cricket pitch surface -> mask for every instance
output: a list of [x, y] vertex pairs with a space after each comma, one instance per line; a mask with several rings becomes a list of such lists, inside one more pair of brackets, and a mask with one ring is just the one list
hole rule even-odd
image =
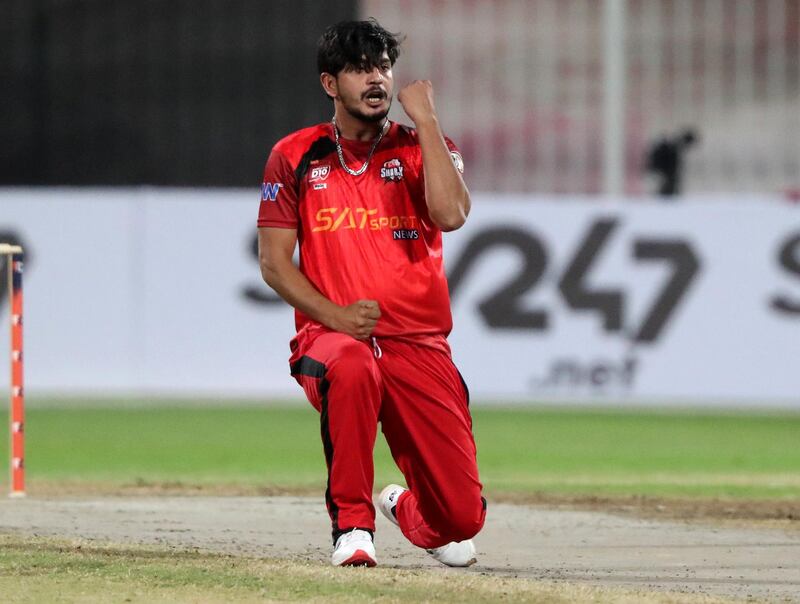
[[[435, 568], [444, 572], [481, 573], [607, 586], [616, 586], [785, 602], [800, 602], [800, 531], [641, 519], [596, 511], [555, 510], [536, 506], [490, 503], [485, 529], [475, 538], [479, 563], [468, 569], [446, 569], [409, 543], [378, 511], [376, 541], [379, 565], [400, 568]], [[70, 538], [125, 544], [149, 544], [254, 557], [286, 558], [328, 562], [331, 550], [329, 521], [321, 497], [108, 497], [85, 498], [61, 497], [0, 500], [0, 533]]]

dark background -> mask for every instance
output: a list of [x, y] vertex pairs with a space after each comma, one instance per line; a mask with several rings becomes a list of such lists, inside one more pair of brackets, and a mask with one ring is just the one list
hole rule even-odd
[[328, 119], [332, 110], [318, 83], [315, 61], [316, 42], [326, 25], [356, 16], [356, 0], [296, 1], [226, 0], [3, 0], [3, 18], [0, 22], [0, 184], [251, 186], [259, 181], [266, 156], [274, 142], [292, 130]]

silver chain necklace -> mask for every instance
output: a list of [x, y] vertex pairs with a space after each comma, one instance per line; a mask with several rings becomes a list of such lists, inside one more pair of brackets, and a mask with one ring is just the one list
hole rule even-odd
[[336, 148], [340, 163], [343, 169], [349, 174], [353, 176], [359, 176], [365, 172], [375, 151], [380, 143], [386, 131], [389, 122], [388, 117], [385, 121], [378, 136], [369, 152], [367, 159], [358, 170], [353, 170], [347, 166], [344, 157], [342, 147], [339, 140], [340, 136], [335, 117], [334, 116], [331, 123], [334, 131]]

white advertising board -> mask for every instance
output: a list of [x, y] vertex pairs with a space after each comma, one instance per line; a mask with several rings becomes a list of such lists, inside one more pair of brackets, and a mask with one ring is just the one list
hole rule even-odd
[[245, 292], [271, 293], [260, 277], [257, 260], [252, 249], [259, 193], [237, 191], [60, 189], [24, 191], [7, 190], [0, 193], [0, 235], [13, 232], [25, 247], [25, 362], [27, 392], [104, 392], [240, 396], [302, 395], [288, 373], [289, 340], [293, 334], [293, 312], [282, 302], [264, 305], [250, 302]]
[[612, 203], [588, 199], [538, 201], [506, 198], [495, 203], [478, 203], [466, 226], [448, 242], [446, 250], [456, 326], [450, 339], [464, 372], [481, 396], [584, 401], [602, 399], [612, 401], [697, 402], [715, 404], [783, 402], [800, 408], [800, 208], [777, 199], [703, 199], [669, 203], [647, 200]]
[[[444, 236], [455, 326], [450, 338], [456, 360], [477, 401], [532, 400], [577, 402], [742, 404], [800, 406], [800, 207], [772, 198], [686, 199], [676, 202], [499, 196], [473, 195], [474, 208], [466, 227]], [[293, 333], [293, 313], [260, 279], [254, 244], [258, 195], [247, 191], [166, 189], [0, 189], [0, 240], [15, 240], [25, 245], [26, 377], [29, 392], [166, 394], [224, 396], [302, 396], [288, 372], [288, 342]], [[0, 371], [0, 385], [7, 386], [7, 372]], [[8, 320], [4, 297], [0, 317]]]

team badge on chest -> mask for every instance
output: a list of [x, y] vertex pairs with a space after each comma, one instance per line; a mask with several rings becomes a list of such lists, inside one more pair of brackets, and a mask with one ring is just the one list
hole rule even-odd
[[385, 182], [395, 181], [396, 182], [402, 180], [404, 170], [402, 162], [396, 157], [385, 162], [382, 167], [380, 173]]

